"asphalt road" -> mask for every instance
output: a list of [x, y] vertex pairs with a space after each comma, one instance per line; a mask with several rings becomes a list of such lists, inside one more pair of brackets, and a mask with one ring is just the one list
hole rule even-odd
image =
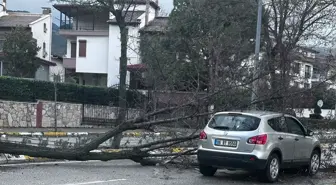
[[[215, 177], [210, 178], [206, 178], [200, 175], [196, 169], [179, 169], [171, 167], [166, 168], [162, 167], [143, 167], [135, 163], [128, 161], [123, 161], [101, 162], [92, 161], [90, 162], [75, 162], [32, 164], [6, 165], [0, 166], [0, 184], [3, 185], [92, 185], [178, 185], [202, 185], [206, 184], [217, 185], [247, 185], [260, 184], [255, 177], [245, 173], [229, 172], [225, 171], [217, 173]], [[314, 178], [303, 177], [296, 175], [283, 175], [280, 182], [274, 184], [299, 185], [334, 185], [336, 181], [336, 174], [330, 173], [321, 173]]]

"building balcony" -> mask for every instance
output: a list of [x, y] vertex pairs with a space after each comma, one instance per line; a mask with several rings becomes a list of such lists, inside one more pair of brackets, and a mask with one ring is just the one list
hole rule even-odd
[[327, 77], [325, 75], [317, 74], [318, 73], [312, 75], [312, 79], [310, 79], [314, 82], [320, 82], [328, 80], [327, 79]]
[[76, 69], [76, 58], [63, 58], [63, 65], [65, 69]]
[[60, 35], [65, 36], [108, 36], [109, 34], [108, 26], [106, 29], [106, 26], [94, 26], [82, 25], [75, 26], [67, 24], [61, 24], [59, 32]]
[[109, 32], [109, 25], [106, 20], [109, 20], [109, 12], [107, 11], [98, 12], [79, 6], [64, 4], [57, 4], [53, 6], [60, 11], [60, 29], [59, 34], [66, 37], [77, 36], [108, 36]]

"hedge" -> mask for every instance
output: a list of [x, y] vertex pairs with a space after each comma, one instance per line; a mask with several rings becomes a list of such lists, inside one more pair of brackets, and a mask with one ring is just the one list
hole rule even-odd
[[[35, 102], [40, 99], [41, 100], [45, 100], [54, 101], [54, 83], [52, 82], [31, 80], [27, 79], [7, 77], [0, 77], [0, 99], [14, 101]], [[101, 105], [105, 105], [118, 106], [118, 89], [112, 88], [107, 88], [90, 86], [86, 86], [74, 84], [62, 83], [57, 83], [57, 100], [64, 102], [79, 103]], [[127, 99], [128, 107], [134, 107], [140, 103], [142, 98], [139, 92], [131, 91], [127, 91]]]

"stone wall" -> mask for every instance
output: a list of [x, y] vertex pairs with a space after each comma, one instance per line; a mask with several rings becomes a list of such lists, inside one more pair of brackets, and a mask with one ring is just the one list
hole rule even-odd
[[36, 103], [17, 102], [5, 101], [0, 101], [0, 127], [36, 127]]
[[[35, 127], [50, 128], [55, 126], [55, 106], [54, 102], [48, 101], [39, 101], [35, 103], [6, 101], [0, 101], [0, 127]], [[68, 127], [72, 128], [79, 127], [94, 127], [87, 125], [82, 125], [83, 109], [86, 116], [95, 119], [95, 118], [102, 119], [104, 118], [109, 119], [116, 119], [118, 112], [118, 107], [101, 106], [93, 105], [88, 105], [76, 104], [60, 102], [57, 102], [56, 108], [57, 120], [57, 127], [62, 128]], [[139, 115], [140, 111], [135, 109], [129, 109], [127, 115], [128, 118], [133, 118]]]
[[[56, 107], [57, 111], [57, 127], [81, 127], [82, 113], [82, 104], [75, 104], [60, 102], [58, 102]], [[43, 101], [42, 118], [42, 127], [54, 127], [55, 125], [55, 103], [53, 102], [47, 101]]]

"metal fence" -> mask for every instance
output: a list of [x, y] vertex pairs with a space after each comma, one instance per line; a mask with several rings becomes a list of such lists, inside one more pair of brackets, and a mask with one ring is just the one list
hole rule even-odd
[[117, 117], [119, 112], [119, 108], [118, 107], [114, 107], [98, 105], [93, 105], [83, 104], [82, 109], [82, 125], [88, 125], [107, 126], [112, 126], [116, 124]]

